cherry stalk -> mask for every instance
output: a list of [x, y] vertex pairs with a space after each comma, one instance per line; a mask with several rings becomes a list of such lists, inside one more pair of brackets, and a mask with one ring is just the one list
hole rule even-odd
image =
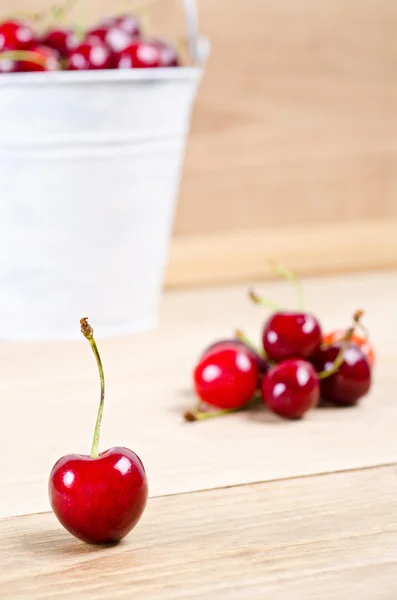
[[105, 383], [103, 367], [101, 359], [93, 334], [93, 329], [88, 322], [88, 318], [85, 317], [80, 320], [81, 330], [84, 336], [89, 342], [96, 360], [98, 368], [100, 380], [100, 401], [97, 415], [90, 457], [93, 458], [98, 458], [99, 441], [100, 431], [104, 407], [105, 395]]
[[252, 399], [245, 404], [237, 408], [218, 410], [217, 411], [211, 410], [202, 410], [202, 405], [201, 401], [198, 402], [194, 410], [187, 411], [183, 414], [185, 421], [191, 422], [207, 420], [207, 419], [216, 418], [243, 411], [254, 407], [260, 404], [260, 395], [256, 394], [252, 398]]

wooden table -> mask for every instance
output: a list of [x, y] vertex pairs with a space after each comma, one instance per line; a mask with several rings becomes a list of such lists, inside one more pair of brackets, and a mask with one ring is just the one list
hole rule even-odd
[[[262, 410], [195, 424], [184, 423], [180, 415], [193, 401], [190, 389], [190, 370], [201, 349], [214, 338], [230, 335], [238, 325], [257, 338], [264, 311], [248, 303], [244, 286], [166, 294], [158, 330], [141, 336], [99, 341], [109, 384], [101, 442], [102, 448], [119, 444], [130, 446], [141, 456], [147, 468], [151, 491], [148, 509], [136, 530], [119, 546], [107, 549], [85, 546], [63, 530], [49, 510], [46, 485], [48, 474], [57, 457], [70, 452], [88, 452], [96, 410], [98, 387], [95, 363], [85, 339], [66, 344], [0, 345], [2, 417], [0, 421], [0, 599], [94, 599], [273, 600], [394, 600], [397, 596], [397, 398], [396, 306], [397, 272], [309, 280], [305, 282], [307, 305], [321, 317], [325, 329], [348, 325], [351, 313], [359, 306], [367, 310], [366, 320], [379, 356], [371, 394], [354, 410], [321, 409], [299, 422], [281, 421]], [[258, 285], [258, 290], [291, 307], [296, 301], [288, 284], [281, 282]]]

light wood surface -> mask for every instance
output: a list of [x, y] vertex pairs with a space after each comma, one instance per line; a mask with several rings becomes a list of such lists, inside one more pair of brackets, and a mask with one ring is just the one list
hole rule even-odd
[[[354, 309], [364, 308], [367, 312], [366, 320], [379, 355], [372, 392], [357, 410], [318, 410], [301, 422], [286, 422], [272, 417], [265, 411], [235, 415], [203, 424], [185, 424], [181, 415], [194, 401], [191, 391], [191, 371], [202, 349], [217, 338], [232, 335], [236, 327], [242, 327], [255, 341], [259, 341], [261, 325], [269, 312], [250, 303], [244, 286], [169, 293], [165, 296], [159, 328], [148, 334], [111, 340], [99, 340], [107, 377], [107, 396], [101, 440], [102, 449], [116, 444], [129, 446], [141, 456], [149, 475], [151, 496], [156, 496], [245, 483], [397, 462], [397, 446], [395, 438], [397, 375], [394, 366], [396, 359], [395, 306], [397, 272], [305, 280], [307, 304], [320, 318], [326, 330], [348, 325]], [[0, 422], [0, 468], [2, 487], [0, 498], [0, 517], [48, 510], [47, 477], [54, 462], [65, 453], [89, 451], [98, 401], [98, 380], [95, 362], [87, 342], [82, 340], [65, 344], [0, 344], [2, 418]], [[296, 306], [294, 291], [288, 283], [280, 281], [257, 287], [267, 296], [288, 307]], [[76, 315], [76, 328], [81, 315]]]
[[[147, 599], [243, 600], [270, 597], [276, 600], [339, 600], [344, 597], [365, 600], [395, 600], [397, 592], [397, 448], [395, 430], [397, 420], [396, 317], [397, 270], [363, 275], [304, 280], [307, 306], [319, 316], [326, 330], [347, 325], [352, 312], [360, 306], [368, 311], [365, 319], [378, 355], [372, 392], [357, 409], [320, 409], [299, 422], [283, 421], [260, 409], [202, 423], [184, 424], [180, 414], [193, 402], [190, 380], [192, 366], [204, 346], [218, 337], [229, 336], [238, 325], [257, 341], [266, 311], [249, 303], [244, 285], [168, 293], [164, 299], [159, 327], [147, 335], [99, 341], [108, 383], [101, 446], [128, 445], [140, 455], [149, 474], [150, 502], [141, 524], [122, 545], [107, 550], [84, 546], [66, 533], [48, 511], [47, 478], [53, 463], [65, 453], [89, 451], [98, 398], [96, 365], [86, 340], [65, 344], [0, 344], [2, 418], [0, 422], [0, 598], [12, 600], [130, 598], [134, 595]], [[294, 289], [280, 280], [256, 288], [284, 306], [295, 306]]]
[[88, 547], [73, 539], [59, 527], [53, 515], [44, 514], [0, 521], [0, 597], [16, 600], [57, 598], [90, 600], [143, 598], [147, 600], [262, 600], [267, 597], [276, 600], [337, 600], [344, 598], [367, 600], [393, 600], [397, 593], [397, 468], [391, 467], [239, 487], [151, 500], [140, 524], [122, 545], [108, 549]]

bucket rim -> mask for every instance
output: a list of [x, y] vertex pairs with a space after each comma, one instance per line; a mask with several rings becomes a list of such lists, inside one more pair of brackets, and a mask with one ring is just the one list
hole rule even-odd
[[0, 89], [7, 87], [24, 87], [30, 85], [41, 85], [78, 83], [84, 85], [95, 83], [128, 82], [154, 82], [192, 80], [198, 79], [202, 73], [202, 67], [192, 67], [174, 67], [157, 69], [105, 70], [81, 71], [61, 71], [1, 74], [0, 79]]

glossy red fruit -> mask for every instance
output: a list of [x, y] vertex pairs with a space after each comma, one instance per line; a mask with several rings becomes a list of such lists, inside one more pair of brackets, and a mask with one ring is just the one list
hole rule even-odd
[[26, 72], [47, 71], [55, 71], [61, 69], [60, 56], [56, 50], [40, 45], [32, 48], [27, 52], [32, 53], [32, 59], [27, 58], [20, 61], [19, 66], [20, 71]]
[[267, 375], [263, 380], [261, 390], [263, 399], [268, 408], [275, 413], [285, 418], [296, 419], [303, 417], [304, 414], [318, 405], [320, 397], [320, 384], [316, 371], [312, 365], [306, 361], [298, 359], [289, 359], [271, 368]]
[[90, 70], [109, 69], [113, 67], [112, 53], [105, 45], [97, 43], [85, 42], [78, 46], [75, 50], [71, 52], [68, 59], [67, 68], [69, 70], [75, 70], [79, 71], [84, 70]]
[[322, 335], [319, 323], [315, 317], [309, 313], [287, 312], [277, 312], [272, 314], [265, 324], [263, 330], [262, 339], [264, 349], [269, 359], [278, 362], [291, 358], [300, 358], [307, 359], [317, 351], [320, 346]]
[[[360, 348], [356, 344], [352, 343], [345, 350], [343, 363], [335, 373], [321, 381], [321, 395], [324, 400], [327, 400], [339, 405], [350, 406], [357, 404], [359, 400], [367, 394], [371, 386], [371, 368], [368, 359]], [[312, 360], [318, 371], [326, 371], [331, 369], [334, 362], [339, 353], [341, 345], [335, 345], [323, 350], [319, 351]]]
[[177, 53], [175, 49], [169, 44], [161, 40], [155, 40], [151, 43], [159, 50], [160, 57], [159, 62], [159, 67], [175, 67], [180, 66], [180, 61]]
[[49, 486], [49, 493], [52, 509], [63, 526], [74, 536], [88, 543], [97, 544], [108, 544], [118, 542], [128, 534], [139, 521], [144, 511], [148, 496], [148, 485], [145, 470], [138, 456], [128, 448], [114, 447], [100, 454], [98, 459], [83, 455], [69, 455], [62, 458], [55, 464], [50, 475]]
[[257, 388], [259, 373], [255, 359], [252, 354], [245, 349], [235, 346], [231, 347], [227, 346], [208, 353], [197, 365], [193, 375], [195, 391], [199, 398], [204, 402], [221, 409], [238, 409], [251, 400]]
[[52, 48], [58, 52], [62, 58], [67, 58], [68, 56], [79, 44], [78, 38], [73, 30], [69, 28], [59, 26], [48, 31], [46, 33], [42, 38], [41, 43], [46, 46]]
[[0, 74], [15, 73], [20, 71], [20, 68], [19, 61], [13, 60], [6, 58], [8, 59], [1, 59], [0, 62]]
[[140, 39], [135, 39], [117, 58], [116, 63], [116, 67], [120, 69], [143, 68], [157, 68], [161, 66], [161, 54], [159, 46], [153, 44], [153, 42]]
[[[371, 367], [373, 367], [376, 359], [374, 347], [367, 337], [354, 333], [351, 338], [352, 343], [353, 343], [360, 347], [363, 352], [366, 356], [368, 360]], [[323, 335], [322, 341], [322, 345], [329, 346], [336, 344], [342, 340], [346, 334], [346, 330], [342, 329], [337, 329], [328, 334]]]
[[54, 466], [49, 477], [49, 494], [51, 506], [60, 523], [74, 536], [88, 543], [97, 544], [108, 544], [118, 542], [130, 532], [140, 519], [146, 506], [148, 494], [148, 485], [145, 471], [142, 462], [136, 454], [127, 448], [115, 447], [99, 454], [99, 440], [105, 397], [105, 381], [102, 361], [94, 337], [94, 330], [84, 316], [80, 321], [81, 332], [89, 342], [97, 363], [100, 379], [100, 399], [90, 456], [73, 454], [62, 457]]
[[118, 26], [114, 26], [110, 27], [100, 27], [88, 31], [84, 41], [91, 43], [100, 43], [104, 44], [114, 53], [120, 53], [132, 43], [133, 36], [129, 34]]
[[141, 27], [139, 18], [138, 18], [133, 15], [121, 15], [113, 18], [108, 18], [101, 21], [99, 25], [100, 28], [106, 28], [117, 27], [121, 29], [131, 36], [134, 37], [141, 35]]
[[32, 28], [27, 24], [22, 21], [14, 20], [9, 20], [0, 24], [0, 51], [11, 50], [26, 50], [36, 43], [36, 37]]
[[213, 352], [217, 352], [226, 348], [233, 348], [242, 349], [249, 353], [254, 359], [256, 363], [260, 376], [262, 376], [269, 370], [270, 366], [268, 362], [257, 352], [249, 345], [243, 341], [238, 339], [231, 338], [216, 341], [207, 347], [204, 351], [201, 356], [201, 360], [208, 355]]

